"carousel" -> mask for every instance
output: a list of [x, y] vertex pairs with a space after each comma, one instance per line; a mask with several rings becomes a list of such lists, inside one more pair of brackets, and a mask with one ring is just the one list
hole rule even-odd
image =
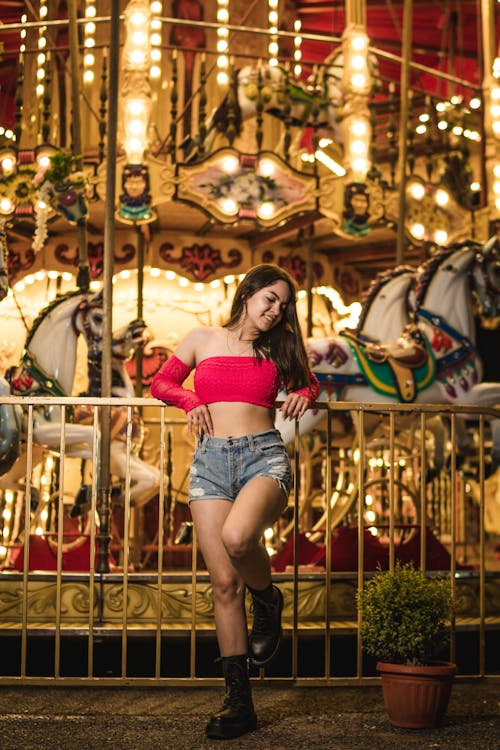
[[[40, 679], [45, 673], [29, 643], [47, 636], [55, 646], [53, 678], [61, 679], [61, 642], [70, 637], [84, 639], [89, 657], [67, 679], [195, 679], [200, 651], [214, 647], [209, 579], [198, 551], [186, 499], [193, 444], [182, 413], [149, 397], [150, 380], [193, 326], [224, 324], [234, 291], [252, 264], [271, 261], [287, 269], [299, 284], [299, 311], [311, 366], [322, 385], [318, 402], [298, 424], [277, 422], [291, 454], [296, 482], [280, 521], [265, 534], [273, 571], [285, 590], [285, 628], [291, 648], [284, 676], [303, 677], [298, 645], [301, 638], [324, 639], [324, 670], [312, 676], [318, 681], [335, 675], [330, 640], [333, 630], [344, 637], [358, 633], [354, 592], [364, 577], [399, 560], [448, 577], [460, 600], [455, 634], [476, 632], [480, 651], [473, 674], [499, 668], [488, 657], [487, 634], [500, 628], [500, 368], [496, 354], [500, 336], [500, 59], [497, 47], [500, 5], [496, 2], [441, 4], [348, 0], [335, 2], [154, 0], [9, 3], [0, 26], [0, 290], [2, 321], [0, 361], [0, 637], [16, 641], [12, 663], [0, 669], [0, 679]], [[133, 635], [152, 641], [156, 653], [143, 673], [126, 661]], [[118, 666], [98, 662], [99, 638], [122, 639]], [[183, 667], [163, 657], [173, 636], [189, 646]]]

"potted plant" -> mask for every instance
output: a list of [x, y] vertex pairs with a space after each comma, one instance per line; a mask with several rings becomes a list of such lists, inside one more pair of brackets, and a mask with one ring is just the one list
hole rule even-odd
[[398, 562], [393, 571], [379, 572], [357, 592], [357, 604], [361, 619], [361, 637], [364, 651], [378, 660], [376, 667], [380, 674], [385, 705], [392, 725], [409, 728], [427, 728], [437, 726], [444, 716], [449, 700], [453, 678], [456, 672], [456, 664], [444, 661], [435, 661], [449, 642], [453, 603], [449, 581], [440, 577], [426, 577], [410, 563], [402, 564]]

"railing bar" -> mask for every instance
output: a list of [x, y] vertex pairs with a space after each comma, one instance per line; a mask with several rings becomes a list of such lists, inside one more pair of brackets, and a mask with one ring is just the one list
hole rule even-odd
[[124, 514], [123, 566], [122, 627], [121, 673], [122, 678], [127, 677], [128, 624], [128, 594], [129, 572], [129, 558], [130, 536], [131, 513], [130, 494], [131, 487], [130, 480], [130, 462], [132, 438], [132, 407], [128, 405], [127, 410], [126, 449], [126, 470]]
[[61, 618], [63, 545], [64, 517], [64, 483], [65, 461], [66, 431], [66, 406], [61, 406], [60, 439], [59, 453], [60, 457], [59, 466], [58, 508], [57, 517], [57, 561], [56, 584], [56, 601], [55, 634], [54, 663], [54, 674], [56, 678], [60, 676], [61, 636]]
[[486, 563], [485, 556], [485, 494], [484, 490], [485, 484], [485, 460], [484, 447], [485, 439], [484, 435], [485, 431], [485, 423], [484, 416], [481, 414], [479, 424], [479, 474], [480, 478], [479, 499], [479, 551], [480, 559], [479, 582], [479, 612], [480, 616], [479, 631], [479, 675], [484, 677], [486, 669], [486, 643], [485, 622], [486, 612], [485, 567]]
[[421, 459], [420, 482], [420, 569], [423, 574], [426, 569], [426, 496], [427, 489], [426, 478], [427, 467], [426, 456], [426, 416], [423, 411], [420, 416], [420, 427], [421, 431], [420, 440], [420, 453]]
[[395, 559], [394, 519], [395, 509], [395, 416], [393, 411], [389, 415], [389, 504], [389, 569], [394, 571]]
[[[342, 402], [315, 403], [315, 410], [324, 411], [331, 410], [340, 412], [361, 410], [366, 413], [376, 413], [381, 414], [390, 413], [419, 415], [423, 412], [430, 414], [450, 415], [463, 412], [463, 408], [453, 404], [425, 404], [386, 403], [382, 405], [375, 402], [366, 403], [342, 401]], [[78, 405], [107, 405], [115, 407], [125, 406], [142, 407], [162, 406], [164, 402], [148, 397], [76, 397], [42, 396], [2, 396], [0, 402], [7, 404], [16, 404], [26, 407], [28, 401], [32, 406], [57, 405], [73, 406]], [[467, 405], [467, 414], [495, 418], [500, 418], [500, 409], [493, 407]], [[168, 421], [173, 424], [185, 424], [185, 420], [172, 418]], [[277, 401], [278, 406], [283, 402]]]
[[326, 551], [325, 592], [324, 610], [325, 624], [325, 674], [326, 678], [330, 678], [331, 668], [331, 619], [330, 614], [332, 563], [332, 510], [331, 506], [332, 490], [332, 413], [328, 410], [327, 417], [327, 441], [326, 464], [326, 474], [325, 478], [326, 492]]
[[[155, 644], [155, 676], [159, 679], [161, 672], [161, 630], [162, 622], [163, 572], [164, 536], [165, 493], [165, 408], [162, 407], [160, 417], [160, 454], [159, 458], [160, 468], [160, 479], [158, 509], [158, 541], [157, 564], [157, 610]], [[171, 434], [171, 428], [169, 428], [169, 434]]]
[[[89, 619], [88, 642], [87, 669], [89, 678], [93, 675], [94, 667], [94, 618], [95, 596], [95, 567], [96, 533], [97, 495], [97, 482], [98, 472], [93, 470], [92, 475], [90, 533], [89, 586]], [[94, 406], [93, 411], [92, 456], [92, 464], [95, 468], [98, 464], [98, 448], [99, 442], [98, 419], [98, 407]]]
[[298, 675], [298, 576], [299, 554], [299, 536], [300, 530], [299, 526], [300, 516], [299, 502], [300, 492], [300, 443], [299, 422], [295, 419], [294, 448], [294, 474], [295, 478], [294, 487], [294, 506], [293, 529], [293, 592], [292, 615], [292, 677], [295, 679]]
[[189, 667], [191, 680], [196, 676], [196, 621], [197, 617], [196, 612], [197, 586], [197, 541], [196, 528], [193, 524], [192, 554], [191, 561], [191, 589], [192, 593], [191, 602], [191, 619], [190, 642], [190, 665]]
[[[365, 467], [365, 424], [364, 411], [360, 410], [358, 413], [358, 436], [359, 450], [358, 473], [358, 566], [357, 583], [358, 591], [362, 591], [364, 579], [364, 524], [363, 520], [365, 497], [365, 479], [364, 475]], [[362, 651], [361, 628], [362, 621], [359, 609], [357, 615], [356, 663], [357, 661], [356, 672], [357, 677], [362, 677], [363, 673], [363, 656]]]
[[[452, 598], [455, 599], [456, 593], [456, 529], [457, 497], [457, 483], [458, 479], [457, 474], [455, 445], [457, 445], [457, 436], [456, 413], [451, 414], [451, 422], [450, 437], [452, 449], [451, 454], [451, 537], [450, 560], [450, 585]], [[456, 628], [456, 615], [453, 611], [451, 621], [450, 660], [455, 662], [456, 640], [455, 630]]]
[[26, 470], [25, 506], [24, 533], [24, 555], [23, 576], [22, 599], [22, 619], [21, 642], [21, 677], [25, 677], [27, 669], [27, 637], [28, 615], [28, 589], [30, 558], [31, 504], [31, 483], [33, 467], [33, 456], [32, 452], [33, 444], [33, 407], [30, 403], [28, 407], [27, 426], [27, 454], [26, 459], [27, 463]]

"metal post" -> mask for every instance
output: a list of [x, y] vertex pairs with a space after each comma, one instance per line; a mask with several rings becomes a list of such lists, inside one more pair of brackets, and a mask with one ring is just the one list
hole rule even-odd
[[399, 137], [399, 158], [398, 173], [399, 195], [399, 210], [396, 255], [396, 266], [404, 263], [405, 249], [406, 190], [407, 131], [409, 102], [409, 78], [412, 38], [412, 24], [413, 4], [412, 0], [405, 0], [403, 10], [404, 15], [403, 22], [403, 36], [402, 59], [400, 81], [400, 114]]
[[[143, 230], [141, 226], [137, 226], [137, 316], [138, 320], [143, 321], [143, 296], [144, 274], [145, 239]], [[135, 354], [136, 362], [136, 371], [135, 394], [138, 397], [142, 397], [143, 393], [143, 347], [141, 342], [138, 346]]]
[[[106, 202], [104, 236], [103, 304], [104, 310], [101, 394], [105, 397], [111, 397], [112, 379], [111, 349], [112, 345], [112, 293], [113, 259], [115, 239], [115, 211], [117, 135], [117, 128], [119, 61], [119, 36], [120, 4], [119, 0], [111, 0], [109, 87], [108, 106], [108, 128], [106, 188]], [[111, 497], [110, 476], [110, 429], [111, 409], [110, 405], [103, 405], [101, 411], [101, 435], [98, 498], [99, 533], [97, 537], [97, 557], [96, 572], [101, 573], [109, 572], [110, 512]]]
[[[71, 71], [72, 130], [72, 139], [78, 171], [83, 168], [83, 148], [81, 132], [80, 101], [81, 101], [78, 34], [77, 17], [77, 5], [76, 0], [69, 0], [68, 8], [69, 30], [69, 40]], [[79, 266], [77, 278], [77, 286], [84, 291], [89, 288], [90, 278], [86, 230], [86, 217], [81, 217], [77, 223]]]
[[313, 255], [314, 245], [313, 241], [314, 237], [314, 224], [311, 224], [310, 229], [310, 235], [307, 242], [306, 271], [307, 306], [307, 336], [308, 338], [312, 337], [313, 321], [313, 300], [312, 293], [313, 271]]

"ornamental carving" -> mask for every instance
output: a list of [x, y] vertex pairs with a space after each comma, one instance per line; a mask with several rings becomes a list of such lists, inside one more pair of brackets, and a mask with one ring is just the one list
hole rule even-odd
[[221, 269], [229, 269], [234, 268], [241, 264], [243, 257], [241, 252], [234, 248], [228, 251], [228, 260], [223, 260], [220, 250], [213, 248], [207, 243], [200, 245], [196, 243], [188, 247], [183, 247], [177, 256], [172, 252], [174, 249], [173, 245], [169, 243], [163, 243], [159, 249], [159, 256], [167, 263], [178, 265], [182, 270], [190, 275], [198, 281], [202, 282], [214, 275]]
[[[267, 263], [275, 263], [287, 271], [294, 279], [299, 286], [303, 286], [306, 280], [307, 270], [307, 266], [306, 261], [302, 259], [299, 255], [279, 256], [277, 260], [274, 251], [268, 250], [263, 253], [262, 262]], [[320, 283], [324, 275], [324, 270], [321, 262], [312, 262], [314, 283]]]
[[[97, 279], [102, 276], [104, 264], [104, 242], [93, 243], [88, 241], [87, 246], [90, 275], [91, 279]], [[75, 267], [78, 265], [78, 250], [77, 246], [69, 247], [66, 243], [61, 243], [55, 247], [54, 255], [58, 262], [64, 265]], [[115, 262], [123, 264], [130, 262], [135, 257], [136, 251], [135, 247], [130, 243], [126, 243], [118, 250], [113, 253]]]
[[9, 280], [12, 282], [16, 279], [20, 272], [29, 270], [33, 265], [35, 261], [35, 252], [30, 248], [29, 248], [22, 251], [22, 253], [14, 251], [11, 249], [9, 250], [8, 267]]

